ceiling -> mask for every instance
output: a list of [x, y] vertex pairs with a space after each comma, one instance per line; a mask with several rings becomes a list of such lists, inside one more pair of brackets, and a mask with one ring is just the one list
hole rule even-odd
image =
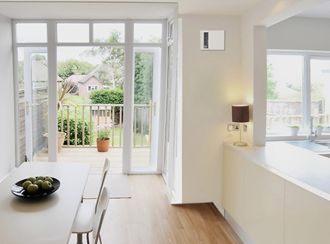
[[108, 18], [161, 18], [168, 17], [178, 5], [179, 14], [215, 14], [238, 15], [249, 9], [262, 0], [127, 0], [93, 0], [73, 0], [69, 1], [61, 0], [46, 0], [42, 1], [38, 0], [30, 1], [23, 0], [19, 1], [11, 0], [6, 1], [0, 1], [0, 13], [12, 18], [23, 18], [27, 19], [36, 18], [43, 18], [50, 19], [54, 18], [77, 19], [90, 19], [95, 18], [99, 19]]
[[98, 2], [93, 4], [86, 2], [75, 2], [77, 3], [69, 2], [22, 2], [18, 3], [8, 2], [0, 2], [0, 13], [10, 18], [17, 19], [129, 19], [155, 19], [166, 18], [172, 15], [177, 7], [177, 3], [165, 3], [167, 4], [153, 3], [144, 4], [138, 3], [112, 3]]
[[298, 15], [302, 17], [319, 18], [330, 18], [330, 1], [328, 2], [320, 5], [315, 8], [313, 8], [300, 14]]

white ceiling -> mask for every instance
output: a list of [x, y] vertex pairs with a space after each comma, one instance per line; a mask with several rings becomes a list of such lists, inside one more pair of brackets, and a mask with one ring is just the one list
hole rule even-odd
[[163, 18], [168, 16], [175, 8], [178, 3], [179, 14], [215, 14], [238, 15], [249, 9], [262, 0], [127, 0], [93, 0], [73, 0], [69, 1], [61, 0], [37, 0], [31, 1], [25, 0], [17, 1], [13, 0], [3, 1], [0, 0], [0, 13], [12, 18], [23, 18], [27, 19], [36, 18], [43, 18], [50, 19], [54, 18], [79, 19], [90, 19], [95, 18], [99, 19], [110, 18]]
[[96, 3], [80, 2], [73, 3], [73, 2], [64, 3], [64, 2], [59, 3], [53, 2], [29, 2], [31, 3], [23, 2], [19, 3], [7, 2], [0, 2], [0, 13], [10, 18], [17, 19], [128, 19], [126, 18], [135, 19], [153, 19], [166, 18], [172, 14], [178, 6], [174, 3], [169, 3], [165, 4], [155, 3], [142, 4], [138, 3], [110, 3], [100, 2]]
[[330, 18], [330, 1], [317, 7], [304, 12], [300, 14], [298, 15], [302, 17], [319, 18]]

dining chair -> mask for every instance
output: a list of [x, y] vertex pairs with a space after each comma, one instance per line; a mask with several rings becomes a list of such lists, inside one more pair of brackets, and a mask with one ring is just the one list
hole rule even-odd
[[106, 177], [109, 171], [110, 167], [110, 160], [107, 158], [106, 157], [104, 164], [102, 172], [102, 176], [101, 178], [100, 185], [98, 193], [97, 200], [95, 206], [95, 214], [96, 212], [98, 203], [101, 193], [102, 190], [106, 179]]
[[[93, 223], [93, 244], [98, 244], [98, 240], [102, 244], [101, 234], [100, 234], [104, 218], [105, 215], [108, 207], [109, 199], [109, 195], [108, 191], [106, 187], [104, 187], [104, 188], [101, 195], [100, 200], [98, 204], [98, 210], [95, 215], [95, 217]], [[89, 233], [87, 233], [87, 243], [89, 243]]]
[[98, 205], [105, 181], [107, 175], [109, 170], [110, 164], [109, 159], [105, 159], [105, 163], [104, 164], [101, 178], [96, 201], [84, 201], [80, 204], [72, 229], [72, 233], [78, 234], [77, 235], [77, 243], [82, 243], [82, 237], [83, 233], [88, 233], [92, 231], [93, 229], [93, 223], [94, 215], [95, 215], [97, 211]]

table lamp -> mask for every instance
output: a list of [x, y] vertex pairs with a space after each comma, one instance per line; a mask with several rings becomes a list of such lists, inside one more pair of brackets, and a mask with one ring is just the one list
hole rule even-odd
[[242, 141], [242, 123], [250, 122], [249, 121], [249, 105], [243, 104], [241, 105], [232, 105], [232, 122], [238, 123], [239, 125], [240, 136], [239, 141], [235, 142], [234, 143], [235, 146], [247, 146], [247, 143]]

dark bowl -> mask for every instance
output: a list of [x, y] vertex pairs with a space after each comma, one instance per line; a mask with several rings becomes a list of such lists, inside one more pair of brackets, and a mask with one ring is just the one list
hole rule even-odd
[[51, 177], [53, 179], [52, 188], [48, 191], [44, 191], [40, 189], [39, 191], [34, 194], [31, 194], [26, 191], [22, 186], [22, 184], [29, 178], [21, 180], [17, 182], [12, 186], [11, 191], [14, 195], [20, 198], [27, 199], [37, 199], [44, 198], [50, 195], [58, 190], [60, 186], [60, 182], [58, 179]]

